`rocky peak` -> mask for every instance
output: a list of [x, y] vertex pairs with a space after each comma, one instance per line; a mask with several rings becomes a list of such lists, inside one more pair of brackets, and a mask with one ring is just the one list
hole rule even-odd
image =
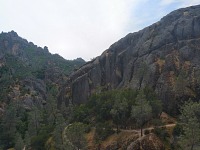
[[[118, 88], [133, 88], [140, 89], [149, 86], [155, 90], [166, 107], [165, 106], [166, 111], [171, 112], [175, 111], [174, 107], [175, 107], [181, 98], [187, 98], [189, 97], [196, 98], [200, 96], [198, 92], [199, 83], [198, 74], [199, 76], [200, 60], [200, 5], [189, 7], [176, 10], [164, 17], [158, 22], [137, 32], [129, 34], [112, 45], [99, 56], [91, 61], [87, 63], [78, 70], [71, 74], [70, 78], [67, 82], [60, 95], [60, 101], [67, 101], [71, 100], [75, 103], [82, 103], [86, 102], [89, 96], [101, 87], [102, 90], [108, 90]], [[182, 77], [186, 85], [184, 85], [181, 92], [177, 82], [182, 82]], [[72, 95], [69, 97], [63, 95]]]
[[21, 38], [16, 32], [12, 31], [7, 33], [2, 32], [0, 35], [0, 84], [1, 82], [0, 91], [1, 91], [0, 96], [0, 109], [2, 103], [8, 103], [13, 100], [22, 100], [27, 107], [27, 108], [34, 104], [40, 106], [46, 102], [48, 93], [47, 89], [54, 88], [57, 90], [63, 83], [66, 79], [69, 73], [70, 72], [81, 65], [86, 62], [71, 60], [66, 60], [58, 55], [53, 55], [48, 51], [48, 47], [46, 46], [43, 48], [39, 47], [31, 42], [29, 42], [25, 39]]

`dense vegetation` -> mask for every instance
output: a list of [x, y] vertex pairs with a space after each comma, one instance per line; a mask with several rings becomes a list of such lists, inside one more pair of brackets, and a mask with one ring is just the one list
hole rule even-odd
[[[1, 121], [1, 133], [0, 139], [2, 148], [4, 149], [15, 146], [17, 150], [18, 147], [26, 145], [26, 148], [30, 146], [34, 149], [43, 149], [48, 148], [46, 144], [51, 139], [50, 145], [56, 149], [63, 149], [63, 147], [84, 147], [86, 144], [83, 134], [90, 131], [93, 126], [96, 130], [95, 138], [97, 143], [106, 139], [106, 137], [114, 133], [114, 128], [117, 128], [117, 134], [121, 128], [127, 128], [133, 126], [137, 128], [139, 127], [142, 129], [145, 124], [150, 120], [154, 118], [158, 118], [162, 110], [161, 102], [156, 97], [156, 96], [151, 89], [147, 88], [141, 91], [131, 90], [132, 89], [122, 90], [117, 90], [94, 94], [87, 103], [77, 106], [70, 104], [67, 108], [63, 103], [61, 110], [57, 110], [55, 89], [51, 88], [49, 92], [48, 98], [48, 103], [42, 108], [34, 107], [30, 110], [26, 110], [20, 103], [20, 101], [16, 101], [8, 105]], [[143, 99], [142, 104], [137, 102], [139, 99]], [[142, 112], [137, 108], [144, 106]], [[63, 139], [63, 134], [64, 128], [66, 137]], [[147, 108], [151, 112], [146, 113]], [[143, 116], [136, 115], [138, 112]], [[77, 137], [82, 138], [77, 140]], [[157, 105], [155, 110], [155, 104]], [[71, 142], [65, 142], [69, 140]]]
[[[32, 44], [16, 36], [10, 42], [10, 36], [0, 34], [0, 41], [9, 43], [7, 48], [3, 47], [0, 43], [0, 54], [3, 58], [0, 64], [0, 134], [0, 149], [14, 148], [20, 150], [26, 147], [26, 149], [41, 150], [48, 149], [55, 150], [87, 149], [87, 140], [85, 135], [94, 131], [94, 143], [98, 146], [111, 135], [118, 135], [124, 130], [132, 130], [130, 129], [140, 130], [140, 136], [146, 135], [152, 132], [161, 139], [167, 148], [176, 150], [186, 148], [193, 150], [199, 148], [200, 140], [200, 104], [191, 100], [187, 101], [188, 97], [182, 97], [187, 86], [185, 72], [179, 73], [175, 81], [174, 89], [177, 93], [176, 97], [177, 101], [169, 100], [165, 102], [165, 107], [152, 88], [146, 87], [140, 90], [132, 89], [125, 89], [97, 92], [92, 95], [85, 104], [76, 105], [71, 102], [66, 106], [64, 103], [59, 105], [58, 110], [58, 93], [60, 88], [66, 80], [70, 72], [84, 63], [82, 60], [67, 61], [58, 55], [53, 55], [49, 53], [47, 47], [43, 49]], [[178, 122], [172, 132], [172, 136], [164, 124], [160, 117], [163, 110], [170, 110], [168, 113], [177, 114]], [[145, 74], [146, 67], [144, 64], [138, 74], [139, 78]], [[21, 48], [16, 49], [11, 47], [15, 44], [19, 44]], [[147, 129], [152, 126], [154, 129]], [[182, 101], [186, 101], [185, 103], [181, 104]]]
[[61, 109], [57, 110], [56, 97], [56, 90], [54, 86], [48, 90], [48, 102], [43, 108], [35, 107], [35, 106], [28, 110], [24, 108], [20, 100], [15, 101], [9, 104], [5, 110], [4, 114], [0, 121], [0, 149], [6, 149], [14, 146], [16, 150], [20, 150], [24, 147], [40, 150], [47, 149], [69, 150], [72, 149], [87, 149], [87, 142], [84, 135], [90, 131], [95, 129], [95, 141], [97, 145], [114, 133], [118, 134], [121, 129], [142, 129], [151, 125], [155, 126], [154, 130], [152, 131], [145, 130], [145, 134], [153, 132], [172, 149], [179, 149], [184, 145], [191, 148], [196, 147], [199, 143], [199, 131], [200, 124], [199, 113], [200, 107], [199, 103], [190, 101], [185, 103], [180, 110], [181, 113], [179, 122], [173, 132], [174, 141], [170, 142], [170, 136], [165, 127], [160, 128], [161, 124], [159, 118], [162, 111], [162, 106], [161, 101], [157, 99], [156, 95], [153, 90], [147, 87], [142, 90], [134, 90], [130, 89], [120, 90], [116, 90], [93, 94], [90, 99], [86, 104], [76, 105], [70, 103], [67, 107], [63, 104]]
[[[20, 150], [26, 145], [26, 147], [31, 147], [34, 149], [44, 149], [46, 141], [52, 136], [61, 136], [55, 134], [61, 133], [66, 121], [63, 117], [62, 112], [65, 108], [62, 110], [57, 110], [57, 102], [58, 90], [67, 78], [68, 74], [86, 62], [80, 58], [73, 60], [67, 60], [56, 54], [53, 55], [49, 52], [47, 47], [42, 48], [35, 45], [18, 36], [14, 31], [7, 33], [0, 33], [0, 58], [1, 56], [0, 65], [0, 111], [0, 149], [7, 149], [13, 147]], [[55, 138], [55, 144], [60, 143], [59, 138]], [[64, 114], [67, 115], [67, 109]]]

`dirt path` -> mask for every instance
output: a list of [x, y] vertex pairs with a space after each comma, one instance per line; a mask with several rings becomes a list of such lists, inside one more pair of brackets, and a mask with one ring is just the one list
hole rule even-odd
[[[141, 135], [141, 130], [139, 129], [129, 129], [131, 130], [127, 129], [120, 129], [121, 131], [126, 132], [135, 132], [139, 134], [139, 138], [141, 136], [140, 133]], [[161, 126], [157, 126], [157, 128], [161, 128], [165, 127], [168, 128], [173, 127], [177, 124], [175, 123], [171, 124], [169, 124]], [[146, 130], [151, 130], [155, 128], [156, 127], [150, 127], [146, 128], [143, 128], [143, 136], [145, 131]], [[115, 128], [115, 130], [116, 130], [116, 129]]]

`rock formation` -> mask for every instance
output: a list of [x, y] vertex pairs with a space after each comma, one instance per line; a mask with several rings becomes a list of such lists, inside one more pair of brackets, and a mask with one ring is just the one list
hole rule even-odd
[[200, 95], [198, 91], [200, 80], [199, 81], [200, 70], [200, 5], [190, 7], [176, 10], [164, 17], [156, 23], [137, 32], [129, 34], [112, 45], [99, 56], [87, 63], [78, 70], [71, 74], [69, 79], [61, 91], [59, 98], [59, 101], [67, 101], [72, 100], [73, 102], [78, 104], [86, 102], [91, 94], [98, 90], [109, 90], [119, 88], [133, 88], [140, 89], [148, 86], [154, 89], [165, 106], [166, 111], [172, 112], [175, 111], [174, 107], [180, 99], [187, 99], [188, 97], [199, 98]]

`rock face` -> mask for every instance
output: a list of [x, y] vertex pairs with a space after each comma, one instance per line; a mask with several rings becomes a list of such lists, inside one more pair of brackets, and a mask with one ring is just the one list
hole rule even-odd
[[150, 134], [148, 135], [147, 135], [139, 139], [132, 143], [128, 146], [127, 150], [165, 150], [164, 145], [163, 145], [161, 140], [154, 134]]
[[152, 87], [157, 93], [164, 104], [166, 111], [172, 112], [176, 110], [173, 108], [181, 98], [185, 99], [189, 97], [196, 98], [200, 96], [198, 92], [199, 87], [200, 63], [200, 5], [198, 5], [173, 11], [158, 22], [135, 33], [131, 33], [112, 45], [99, 56], [92, 60], [70, 75], [70, 79], [67, 81], [60, 94], [59, 101], [67, 101], [72, 100], [73, 102], [78, 104], [86, 102], [89, 96], [97, 90], [107, 90], [119, 88], [133, 88], [140, 89], [146, 86]]

